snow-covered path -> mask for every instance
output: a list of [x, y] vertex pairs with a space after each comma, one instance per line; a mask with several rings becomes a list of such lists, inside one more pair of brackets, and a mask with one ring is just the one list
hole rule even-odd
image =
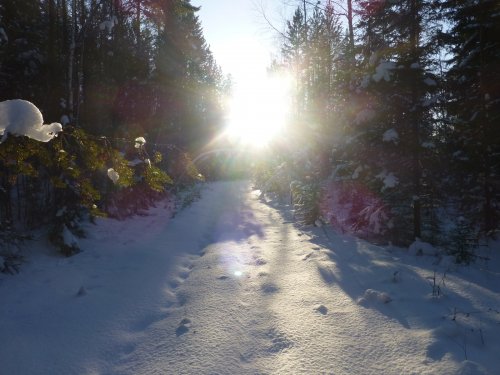
[[[0, 349], [0, 372], [10, 374], [454, 374], [486, 374], [477, 363], [458, 358], [459, 347], [449, 350], [428, 327], [438, 324], [442, 307], [429, 307], [440, 310], [434, 323], [422, 319], [414, 302], [429, 294], [428, 284], [414, 267], [393, 266], [398, 259], [388, 252], [347, 236], [340, 236], [319, 228], [301, 228], [296, 226], [286, 205], [277, 208], [261, 201], [248, 182], [223, 182], [210, 185], [204, 190], [202, 198], [170, 221], [163, 206], [153, 210], [150, 216], [137, 219], [133, 227], [127, 222], [104, 221], [82, 245], [87, 250], [73, 258], [50, 262], [39, 259], [18, 276], [1, 283], [0, 334], [13, 341]], [[374, 279], [398, 304], [384, 302], [385, 294], [368, 294], [364, 304], [357, 301], [373, 284]], [[409, 290], [394, 279], [401, 273], [414, 282]], [[493, 301], [499, 298], [497, 290], [490, 295]], [[468, 352], [475, 350], [471, 341]]]

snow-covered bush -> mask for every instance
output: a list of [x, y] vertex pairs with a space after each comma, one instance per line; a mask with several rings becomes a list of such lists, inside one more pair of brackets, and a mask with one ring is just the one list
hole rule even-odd
[[83, 219], [81, 210], [75, 210], [75, 207], [70, 208], [62, 207], [57, 213], [52, 226], [49, 236], [50, 241], [56, 246], [63, 255], [69, 256], [79, 252], [80, 250], [77, 238], [84, 237], [84, 231], [80, 228], [80, 223]]
[[319, 185], [313, 181], [302, 182], [302, 181], [295, 180], [290, 183], [290, 187], [295, 219], [301, 224], [308, 225], [315, 223], [319, 213], [319, 207], [318, 207], [320, 192]]
[[272, 193], [276, 194], [281, 198], [289, 197], [291, 193], [291, 186], [292, 179], [288, 162], [276, 163], [278, 162], [261, 161], [258, 165], [254, 166], [254, 179], [256, 187], [261, 190], [262, 194]]
[[377, 238], [387, 233], [392, 227], [392, 222], [389, 211], [383, 201], [377, 196], [365, 187], [354, 181], [347, 180], [327, 183], [322, 189], [320, 203], [320, 215], [335, 228], [343, 232], [353, 233], [366, 237]]
[[[155, 165], [162, 159], [158, 154], [151, 159], [143, 157], [140, 163], [130, 166], [130, 161], [120, 152], [112, 147], [106, 139], [91, 136], [81, 129], [67, 126], [62, 136], [58, 137], [47, 143], [38, 142], [28, 137], [8, 137], [0, 146], [0, 220], [15, 220], [17, 226], [30, 228], [35, 226], [50, 225], [50, 239], [64, 255], [70, 255], [78, 251], [78, 244], [76, 238], [83, 235], [80, 225], [80, 221], [91, 219], [96, 215], [115, 214], [118, 210], [120, 218], [135, 213], [142, 208], [147, 208], [171, 180], [169, 176]], [[114, 171], [115, 183], [110, 180], [108, 171]], [[134, 156], [143, 151], [143, 144], [140, 150], [133, 148]]]

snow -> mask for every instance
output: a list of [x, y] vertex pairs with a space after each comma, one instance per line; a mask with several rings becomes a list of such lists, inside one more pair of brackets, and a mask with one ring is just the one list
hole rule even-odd
[[43, 142], [47, 142], [53, 139], [63, 129], [60, 123], [52, 123], [49, 125], [44, 125], [42, 115], [38, 108], [31, 102], [19, 99], [0, 102], [0, 135], [3, 135], [0, 143], [6, 139], [8, 133], [17, 136], [25, 136]]
[[384, 292], [377, 291], [372, 289], [367, 289], [364, 293], [362, 297], [358, 299], [358, 304], [366, 306], [371, 303], [373, 302], [382, 303], [388, 303], [392, 300], [388, 294]]
[[145, 138], [143, 137], [139, 137], [135, 139], [135, 143], [134, 147], [136, 148], [140, 148], [144, 146], [146, 142]]
[[382, 79], [386, 80], [384, 81], [389, 81], [390, 79], [391, 70], [394, 70], [396, 66], [394, 62], [386, 61], [381, 61], [379, 65], [376, 67], [376, 71], [373, 75], [372, 77], [375, 82], [378, 82]]
[[[465, 267], [442, 261], [437, 256], [415, 256], [400, 248], [375, 246], [351, 236], [339, 234], [328, 227], [301, 227], [294, 223], [290, 207], [271, 199], [265, 205], [247, 182], [221, 182], [208, 185], [202, 190], [202, 198], [172, 218], [172, 202], [162, 201], [147, 215], [123, 221], [99, 218], [96, 226], [88, 226], [88, 238], [79, 240], [82, 252], [70, 258], [57, 258], [40, 237], [23, 250], [26, 260], [19, 275], [0, 274], [0, 320], [2, 373], [11, 374], [320, 374], [496, 374], [500, 364], [500, 258], [494, 244], [483, 250], [492, 260]], [[433, 283], [439, 287], [440, 294], [433, 293]]]
[[144, 161], [140, 159], [136, 158], [128, 162], [128, 165], [132, 167], [135, 167], [136, 166], [144, 163]]
[[356, 124], [360, 124], [365, 123], [371, 120], [375, 117], [376, 113], [373, 109], [367, 108], [365, 108], [359, 112], [354, 120], [355, 125]]
[[113, 16], [108, 19], [100, 23], [99, 28], [102, 31], [106, 30], [109, 34], [110, 33], [113, 31], [114, 26], [118, 24], [118, 20], [116, 16]]
[[374, 65], [379, 61], [378, 54], [375, 50], [371, 55], [369, 59], [369, 65], [372, 66], [376, 66]]
[[383, 185], [382, 190], [383, 191], [389, 188], [393, 188], [398, 185], [399, 181], [399, 179], [391, 172], [384, 170], [376, 176], [378, 179], [382, 180]]
[[399, 136], [397, 132], [394, 128], [392, 128], [386, 131], [385, 131], [382, 138], [384, 142], [392, 142], [397, 143], [399, 140]]
[[408, 253], [412, 255], [418, 255], [416, 256], [425, 255], [436, 255], [437, 253], [437, 249], [429, 243], [421, 241], [420, 239], [416, 239], [408, 248]]
[[63, 240], [64, 244], [72, 248], [78, 248], [79, 244], [77, 239], [76, 238], [68, 228], [65, 224], [63, 227]]
[[113, 168], [109, 168], [107, 171], [107, 174], [108, 176], [115, 185], [119, 179], [119, 174]]
[[363, 166], [358, 166], [354, 171], [351, 177], [352, 179], [356, 179], [359, 178], [360, 173], [363, 171]]

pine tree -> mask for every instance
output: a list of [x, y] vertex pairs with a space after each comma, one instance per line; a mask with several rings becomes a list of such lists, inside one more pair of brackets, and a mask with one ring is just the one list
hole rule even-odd
[[361, 39], [363, 56], [362, 66], [364, 70], [359, 79], [356, 102], [360, 103], [350, 129], [350, 141], [341, 157], [349, 162], [344, 167], [344, 175], [351, 174], [378, 193], [384, 204], [391, 208], [392, 214], [398, 219], [393, 222], [400, 224], [393, 228], [393, 233], [397, 233], [399, 238], [393, 239], [405, 242], [421, 236], [423, 231], [422, 216], [422, 199], [429, 194], [425, 189], [429, 186], [429, 173], [425, 170], [432, 145], [432, 110], [429, 106], [429, 101], [438, 84], [433, 74], [431, 61], [433, 30], [429, 26], [431, 14], [428, 3], [409, 0], [388, 3], [376, 1], [362, 2], [360, 27], [363, 32]]
[[449, 158], [452, 171], [449, 188], [460, 202], [459, 210], [469, 218], [471, 225], [486, 233], [498, 228], [499, 220], [498, 209], [500, 202], [500, 131], [497, 126], [500, 116], [500, 10], [497, 1], [487, 0], [475, 1], [463, 0], [461, 1], [445, 1], [444, 6], [452, 23], [448, 35], [451, 58], [449, 62], [451, 67], [447, 74], [448, 104], [447, 108], [450, 118], [448, 134], [449, 138]]

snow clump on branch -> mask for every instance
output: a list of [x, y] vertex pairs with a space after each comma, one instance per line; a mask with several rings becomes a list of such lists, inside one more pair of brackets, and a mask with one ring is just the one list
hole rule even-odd
[[144, 137], [137, 137], [135, 140], [135, 145], [134, 147], [138, 149], [142, 148], [145, 145], [146, 141]]
[[114, 184], [116, 184], [119, 179], [120, 175], [119, 177], [118, 171], [117, 173], [113, 168], [109, 168], [107, 171], [107, 174], [110, 179], [111, 179]]
[[32, 139], [42, 142], [47, 142], [53, 139], [58, 133], [62, 131], [62, 125], [59, 123], [43, 124], [43, 117], [40, 111], [35, 105], [28, 101], [19, 99], [0, 102], [0, 136], [1, 134], [0, 144], [6, 139], [8, 134], [19, 136], [26, 136]]

